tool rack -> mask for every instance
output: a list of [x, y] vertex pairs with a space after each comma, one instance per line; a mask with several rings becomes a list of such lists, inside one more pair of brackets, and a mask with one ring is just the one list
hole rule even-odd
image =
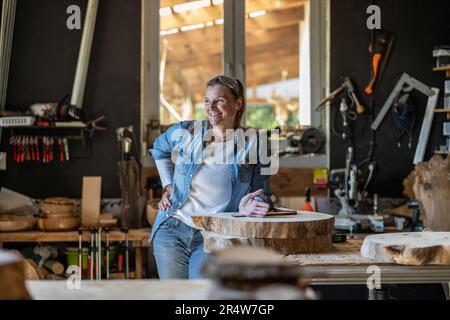
[[[3, 129], [9, 130], [9, 137], [18, 136], [37, 136], [41, 137], [48, 136], [59, 137], [74, 141], [78, 141], [82, 148], [75, 148], [77, 149], [81, 149], [81, 154], [75, 154], [71, 151], [70, 157], [73, 158], [90, 157], [90, 148], [88, 142], [88, 138], [85, 132], [87, 125], [83, 122], [75, 121], [77, 122], [56, 122], [55, 125], [47, 126], [13, 126], [3, 127]], [[72, 144], [71, 149], [74, 149]]]
[[[69, 242], [78, 243], [79, 239], [79, 235], [78, 231], [53, 232], [31, 231], [25, 231], [23, 232], [0, 232], [0, 247], [3, 247], [3, 243], [26, 243]], [[148, 237], [151, 229], [130, 229], [128, 233], [128, 238], [130, 246], [135, 248], [135, 279], [142, 279], [143, 269], [142, 248], [149, 246]], [[114, 228], [109, 233], [109, 238], [110, 242], [124, 241], [124, 237], [123, 232]], [[85, 245], [91, 241], [90, 234], [85, 229], [82, 235], [82, 240]], [[102, 235], [102, 242], [106, 241], [106, 236], [104, 232]]]

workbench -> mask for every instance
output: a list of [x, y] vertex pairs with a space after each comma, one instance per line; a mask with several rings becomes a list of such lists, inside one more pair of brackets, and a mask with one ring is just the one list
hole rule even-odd
[[69, 290], [66, 285], [66, 281], [42, 280], [38, 281], [34, 280], [30, 281], [26, 281], [26, 287], [32, 298], [38, 300], [207, 300], [210, 291], [213, 286], [212, 280], [166, 280], [162, 281], [153, 279], [143, 279], [141, 280], [124, 280], [98, 281], [82, 280], [80, 289]]
[[[312, 285], [328, 284], [329, 285], [347, 285], [352, 284], [367, 285], [368, 279], [373, 274], [373, 270], [367, 269], [371, 266], [379, 267], [380, 276], [380, 284], [442, 283], [448, 283], [450, 286], [450, 266], [411, 266], [375, 261], [361, 256], [360, 250], [363, 240], [347, 240], [347, 242], [334, 244], [332, 250], [327, 252], [311, 254], [293, 254], [286, 257], [289, 262], [302, 266]], [[374, 299], [375, 289], [369, 289], [369, 299]]]
[[[78, 244], [79, 238], [78, 231], [53, 232], [33, 231], [25, 231], [23, 232], [0, 232], [0, 247], [3, 247], [3, 243], [38, 243], [61, 242], [77, 242]], [[142, 247], [148, 246], [148, 237], [151, 229], [130, 229], [129, 231], [128, 238], [130, 243], [135, 249], [135, 267], [136, 279], [142, 279]], [[124, 241], [124, 234], [121, 232], [113, 229], [110, 233], [110, 242], [120, 241]], [[90, 236], [89, 232], [83, 232], [82, 239], [83, 242], [90, 242]], [[102, 233], [102, 240], [105, 241], [106, 237], [104, 233]]]

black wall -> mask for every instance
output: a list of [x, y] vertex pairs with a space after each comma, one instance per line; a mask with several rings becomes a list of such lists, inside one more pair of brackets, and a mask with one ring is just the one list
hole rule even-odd
[[[377, 114], [403, 72], [406, 72], [428, 85], [441, 89], [440, 99], [437, 108], [443, 108], [443, 87], [445, 74], [433, 72], [432, 69], [435, 65], [435, 60], [432, 56], [433, 46], [450, 43], [450, 24], [449, 20], [450, 0], [411, 0], [407, 1], [393, 0], [331, 0], [331, 90], [337, 88], [342, 82], [341, 77], [350, 76], [358, 89], [359, 96], [365, 105], [369, 105], [368, 96], [362, 91], [370, 79], [370, 61], [368, 50], [372, 34], [366, 27], [366, 8], [373, 3], [381, 6], [382, 28], [395, 34], [396, 42], [376, 98], [375, 114]], [[406, 141], [401, 149], [397, 148], [398, 133], [389, 114], [377, 131], [374, 157], [377, 163], [377, 173], [369, 191], [377, 193], [382, 196], [402, 196], [402, 181], [413, 168], [412, 162], [426, 106], [427, 100], [422, 94], [416, 91], [412, 97], [418, 115], [413, 136], [413, 148], [409, 151]], [[356, 125], [356, 161], [360, 162], [367, 157], [370, 138], [370, 116], [363, 116], [358, 118]], [[432, 127], [425, 157], [427, 161], [432, 155], [435, 147], [445, 142], [442, 136], [442, 124], [445, 119], [444, 114], [435, 114], [434, 122]], [[343, 168], [346, 148], [340, 138], [333, 136], [331, 140], [331, 168]], [[335, 103], [332, 107], [333, 113], [339, 108]]]
[[[53, 162], [47, 165], [28, 163], [17, 164], [9, 157], [7, 171], [0, 171], [0, 185], [33, 197], [63, 196], [80, 197], [82, 177], [92, 175], [102, 176], [102, 197], [121, 197], [117, 172], [116, 140], [114, 129], [120, 126], [133, 125], [139, 133], [140, 102], [140, 0], [109, 0], [100, 2], [95, 30], [83, 107], [84, 112], [89, 120], [102, 115], [106, 115], [107, 132], [96, 135], [93, 140], [91, 156], [84, 159], [74, 159], [66, 163]], [[82, 30], [67, 30], [66, 25], [66, 8], [73, 4], [80, 6], [84, 23], [87, 0], [19, 0], [17, 8], [6, 106], [8, 111], [22, 108], [36, 102], [58, 102], [66, 93], [71, 93], [81, 38]]]

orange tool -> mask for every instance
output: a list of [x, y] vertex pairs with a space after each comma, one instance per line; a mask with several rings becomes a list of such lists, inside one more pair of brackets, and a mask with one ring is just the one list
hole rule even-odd
[[377, 35], [374, 42], [370, 47], [370, 51], [372, 56], [372, 77], [370, 82], [364, 90], [366, 94], [370, 95], [374, 94], [376, 86], [380, 79], [383, 73], [385, 67], [393, 45], [394, 41], [394, 36], [387, 31], [383, 31]]
[[313, 212], [314, 210], [312, 206], [311, 205], [311, 191], [309, 187], [306, 187], [305, 191], [305, 195], [306, 197], [305, 202], [302, 208], [300, 209], [303, 211], [308, 211]]

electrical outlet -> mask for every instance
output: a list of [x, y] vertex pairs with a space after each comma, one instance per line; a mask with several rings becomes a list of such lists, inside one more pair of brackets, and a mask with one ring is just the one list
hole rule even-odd
[[0, 170], [6, 170], [6, 160], [7, 156], [6, 152], [0, 152]]

